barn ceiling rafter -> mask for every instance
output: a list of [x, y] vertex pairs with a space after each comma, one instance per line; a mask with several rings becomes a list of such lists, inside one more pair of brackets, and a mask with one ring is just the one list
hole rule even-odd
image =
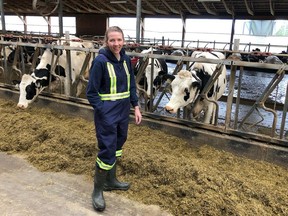
[[[227, 0], [211, 1], [207, 0], [204, 2], [197, 0], [141, 0], [141, 13], [143, 17], [147, 16], [158, 17], [156, 16], [167, 17], [172, 17], [179, 16], [182, 14], [187, 17], [228, 18], [234, 17], [237, 18], [262, 19], [287, 19], [288, 1], [280, 0]], [[68, 16], [85, 13], [98, 14], [104, 14], [110, 16], [135, 16], [137, 9], [137, 1], [133, 0], [120, 1], [104, 0], [84, 0], [80, 1], [76, 0], [38, 0], [44, 7], [44, 3], [54, 5], [52, 4], [58, 1], [62, 1], [63, 5], [63, 15]], [[22, 15], [39, 15], [39, 10], [33, 9], [32, 3], [37, 0], [4, 0], [4, 13], [7, 15], [16, 15], [16, 13]], [[51, 9], [52, 15], [57, 15], [59, 12], [52, 7]]]

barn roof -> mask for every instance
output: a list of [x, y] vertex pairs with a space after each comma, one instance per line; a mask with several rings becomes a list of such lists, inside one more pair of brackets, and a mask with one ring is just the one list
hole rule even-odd
[[[158, 16], [168, 17], [181, 16], [201, 18], [203, 17], [210, 18], [230, 18], [265, 19], [287, 19], [288, 1], [284, 0], [142, 0], [141, 1], [141, 11], [142, 16], [150, 16], [154, 17]], [[63, 16], [83, 13], [104, 14], [108, 16], [135, 16], [137, 9], [137, 0], [77, 0], [62, 0], [63, 7]], [[60, 0], [3, 0], [5, 15], [38, 15], [41, 13], [44, 15], [58, 15], [58, 8]]]

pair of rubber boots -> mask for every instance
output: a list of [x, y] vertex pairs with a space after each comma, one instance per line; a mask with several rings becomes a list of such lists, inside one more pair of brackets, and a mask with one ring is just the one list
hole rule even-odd
[[100, 169], [96, 163], [95, 168], [94, 185], [94, 189], [92, 195], [92, 202], [93, 206], [96, 211], [104, 211], [106, 206], [105, 201], [103, 194], [103, 191], [120, 190], [128, 190], [131, 184], [123, 182], [119, 182], [116, 177], [116, 163], [115, 163], [112, 169], [108, 171]]

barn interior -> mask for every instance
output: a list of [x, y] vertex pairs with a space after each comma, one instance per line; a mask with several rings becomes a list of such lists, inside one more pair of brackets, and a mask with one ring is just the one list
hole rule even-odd
[[[135, 188], [127, 196], [132, 199], [149, 204], [157, 204], [176, 215], [273, 215], [287, 215], [287, 190], [284, 186], [287, 181], [288, 147], [287, 113], [288, 97], [287, 77], [286, 73], [288, 69], [286, 64], [276, 65], [239, 61], [237, 57], [216, 62], [230, 68], [229, 81], [234, 84], [227, 88], [227, 93], [219, 103], [225, 103], [225, 108], [218, 107], [222, 115], [219, 124], [209, 125], [184, 119], [184, 111], [174, 116], [163, 116], [163, 108], [143, 105], [144, 125], [141, 132], [138, 127], [131, 127], [131, 135], [135, 134], [136, 142], [129, 141], [130, 153], [122, 162], [121, 176], [135, 182]], [[268, 20], [287, 19], [288, 2], [279, 0], [134, 0], [81, 0], [0, 0], [2, 32], [5, 36], [5, 15], [17, 15], [22, 19], [25, 26], [25, 16], [44, 16], [49, 26], [49, 16], [59, 16], [59, 36], [65, 35], [61, 26], [63, 16], [76, 16], [76, 35], [103, 35], [108, 25], [107, 17], [137, 17], [136, 36], [137, 42], [141, 42], [144, 29], [142, 22], [145, 17], [181, 18], [183, 22], [182, 35], [185, 33], [185, 18], [206, 19], [230, 19]], [[88, 118], [91, 122], [92, 110], [85, 99], [51, 92], [43, 92], [33, 107], [25, 112], [15, 108], [20, 92], [10, 83], [1, 82], [0, 87], [1, 107], [6, 108], [8, 112], [3, 112], [3, 121], [7, 121], [9, 130], [19, 133], [19, 139], [10, 139], [10, 133], [2, 133], [1, 151], [22, 153], [41, 170], [55, 172], [62, 170], [76, 174], [83, 174], [91, 177], [92, 155], [87, 153], [93, 149], [95, 143], [87, 140], [86, 136], [76, 134], [79, 128], [91, 129], [90, 124], [82, 119]], [[245, 67], [261, 67], [272, 71], [269, 75], [251, 71], [249, 78], [253, 77], [259, 81], [268, 80], [251, 94], [260, 93], [252, 100], [240, 99], [241, 83], [239, 81], [244, 72]], [[264, 106], [269, 116], [269, 125], [264, 127], [256, 125], [267, 115], [262, 115], [243, 129], [237, 123], [240, 102], [250, 107], [244, 110], [248, 117], [249, 111], [258, 111], [258, 105], [263, 105], [272, 89], [274, 93], [268, 108]], [[39, 124], [37, 111], [45, 107], [57, 112], [53, 118], [40, 116], [43, 129], [37, 135], [45, 145], [40, 147], [39, 141], [28, 140], [29, 134], [33, 134]], [[189, 57], [173, 56], [160, 56], [156, 54], [148, 54], [152, 58], [162, 58], [175, 61], [180, 64], [194, 60]], [[234, 40], [233, 26], [229, 26], [231, 30], [230, 45], [227, 52], [237, 52], [237, 44]], [[44, 122], [45, 119], [55, 120], [60, 129], [49, 133], [50, 121]], [[25, 128], [25, 133], [21, 133], [20, 126], [26, 124], [32, 115], [34, 128]], [[63, 149], [57, 148], [59, 140], [69, 143]], [[252, 80], [243, 87], [249, 90], [257, 82]], [[5, 46], [9, 44], [24, 46], [28, 44], [14, 42], [4, 42]], [[187, 151], [182, 147], [197, 146], [196, 151], [192, 148]], [[128, 54], [137, 57], [146, 57], [132, 52]], [[280, 103], [275, 99], [280, 95], [284, 100]], [[160, 172], [152, 168], [160, 166], [164, 169]], [[76, 155], [80, 148], [85, 157]], [[63, 46], [55, 47], [59, 49], [71, 50]], [[97, 48], [89, 50], [94, 54], [98, 52]], [[234, 153], [222, 156], [222, 151]], [[143, 180], [149, 185], [148, 189], [143, 186]], [[168, 140], [169, 135], [175, 135], [172, 141]], [[21, 121], [11, 120], [16, 115]], [[18, 68], [27, 67], [19, 62]], [[61, 114], [74, 116], [67, 119]], [[155, 142], [155, 148], [151, 149], [151, 142]], [[199, 143], [205, 143], [205, 147], [198, 147]], [[253, 159], [253, 163], [247, 162], [246, 158]], [[87, 205], [85, 201], [76, 199], [82, 204]], [[71, 152], [77, 159], [69, 158]], [[180, 175], [182, 180], [176, 182], [171, 179], [179, 179]], [[152, 134], [157, 131], [157, 140]], [[94, 133], [89, 134], [89, 138], [93, 139]], [[148, 172], [141, 171], [144, 165]], [[225, 197], [217, 196], [222, 191]], [[157, 100], [167, 93], [163, 89], [163, 93]], [[45, 115], [47, 111], [41, 111], [40, 115]], [[44, 48], [48, 45], [42, 44], [39, 48]], [[279, 186], [281, 184], [281, 192], [277, 193]], [[32, 144], [39, 145], [35, 150]], [[0, 64], [1, 70], [6, 64]], [[191, 211], [191, 202], [195, 208]], [[61, 127], [61, 120], [66, 124]], [[143, 197], [134, 196], [141, 193]], [[78, 140], [79, 136], [86, 140]], [[154, 193], [159, 199], [152, 197]], [[60, 151], [55, 154], [55, 148]], [[213, 148], [221, 150], [215, 152]], [[240, 155], [240, 159], [233, 156]], [[27, 32], [19, 34], [24, 36]], [[180, 40], [185, 40], [184, 35]], [[194, 159], [190, 162], [187, 158]], [[183, 166], [187, 171], [182, 171]], [[8, 129], [3, 127], [3, 131]], [[50, 166], [50, 162], [55, 166]]]
[[[278, 118], [278, 123], [275, 122], [275, 111], [270, 111], [274, 119], [265, 125], [265, 127], [271, 123], [272, 131], [268, 132], [269, 138], [273, 137], [272, 141], [282, 146], [286, 138], [285, 122], [286, 124], [285, 81], [286, 61], [283, 60], [282, 64], [264, 64], [257, 62], [240, 61], [235, 54], [240, 54], [250, 55], [250, 50], [243, 52], [239, 50], [239, 40], [234, 40], [234, 28], [235, 20], [239, 19], [260, 20], [270, 20], [285, 19], [285, 12], [288, 4], [283, 1], [274, 1], [272, 0], [265, 2], [258, 0], [253, 1], [245, 0], [241, 1], [215, 0], [196, 0], [190, 1], [184, 0], [176, 1], [172, 0], [166, 1], [161, 0], [157, 1], [146, 0], [130, 1], [100, 1], [85, 0], [81, 3], [74, 0], [34, 0], [32, 1], [24, 0], [20, 2], [15, 0], [0, 0], [2, 32], [4, 36], [6, 32], [5, 28], [5, 15], [18, 15], [26, 26], [25, 22], [26, 16], [43, 16], [49, 26], [50, 16], [59, 16], [59, 36], [63, 35], [63, 22], [62, 18], [66, 16], [72, 16], [76, 17], [76, 35], [103, 35], [108, 25], [108, 17], [136, 17], [137, 21], [136, 30], [136, 40], [142, 41], [142, 35], [145, 30], [142, 24], [144, 18], [149, 17], [157, 17], [167, 18], [180, 17], [182, 20], [182, 44], [185, 39], [185, 19], [189, 18], [218, 19], [233, 19], [229, 45], [224, 51], [226, 57], [231, 56], [224, 61], [218, 62], [231, 70], [230, 80], [234, 82], [240, 74], [243, 67], [253, 69], [261, 67], [261, 71], [269, 71], [276, 74], [268, 83], [261, 100], [267, 102], [268, 109], [285, 110]], [[223, 116], [222, 124], [229, 128], [234, 124], [230, 118], [228, 120], [225, 118], [233, 113], [232, 106], [233, 100], [237, 100], [236, 93], [231, 92], [233, 88], [241, 88], [240, 83], [233, 83], [222, 101], [229, 101], [231, 104], [226, 107], [227, 114]], [[166, 55], [163, 57], [153, 53], [151, 57], [163, 58], [168, 61], [173, 61], [177, 65], [172, 74], [176, 74], [178, 69], [184, 66], [186, 61], [192, 61], [189, 57], [174, 56]], [[163, 112], [156, 107], [161, 101], [162, 96], [157, 98], [156, 105], [147, 105], [147, 99], [145, 99], [144, 111], [149, 115], [158, 110], [161, 116]], [[133, 52], [137, 49], [129, 44], [127, 46], [129, 55], [136, 57], [135, 59], [146, 56]], [[24, 71], [28, 68], [22, 63], [17, 63], [15, 59], [11, 65], [13, 70], [17, 67]], [[153, 44], [167, 52], [171, 52], [180, 47], [164, 46]], [[11, 72], [4, 76], [9, 85], [12, 81]], [[32, 47], [45, 48], [46, 44], [30, 44]], [[257, 52], [257, 55], [272, 55], [268, 52]], [[100, 44], [94, 50], [88, 49], [95, 55]], [[23, 33], [22, 31], [18, 37], [26, 36], [25, 28]], [[256, 101], [244, 101], [249, 104], [258, 103], [256, 98]], [[2, 71], [7, 66], [7, 62], [3, 62]], [[257, 112], [257, 106], [253, 106], [252, 110]], [[262, 25], [262, 22], [255, 22], [254, 25]], [[27, 73], [31, 72], [31, 65], [29, 65]], [[68, 49], [60, 45], [58, 49]], [[33, 58], [32, 67], [37, 59]], [[280, 57], [285, 57], [286, 54], [280, 54]], [[272, 97], [267, 95], [273, 91]], [[261, 136], [256, 135], [257, 139], [261, 139]], [[141, 43], [136, 43], [137, 46], [141, 46]], [[8, 46], [7, 41], [3, 45]], [[240, 102], [238, 98], [236, 105]], [[186, 118], [184, 114], [180, 117]], [[268, 141], [266, 138], [261, 141]], [[278, 97], [281, 96], [280, 103]], [[207, 51], [212, 50], [203, 48]], [[259, 132], [259, 129], [253, 132]], [[22, 52], [19, 48], [18, 52]], [[21, 70], [17, 72], [21, 74]], [[223, 131], [222, 127], [219, 131]], [[224, 131], [228, 131], [225, 127]]]

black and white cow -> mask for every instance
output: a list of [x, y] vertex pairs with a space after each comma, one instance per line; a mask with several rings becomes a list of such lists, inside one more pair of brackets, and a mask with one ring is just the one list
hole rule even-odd
[[[145, 90], [148, 98], [152, 97], [151, 96], [151, 83], [153, 84], [152, 89], [154, 97], [156, 93], [163, 83], [163, 78], [162, 80], [163, 75], [168, 74], [168, 67], [166, 62], [165, 59], [154, 59], [153, 64], [151, 57], [150, 59], [149, 57], [148, 64], [145, 70], [144, 75], [140, 80], [138, 84], [144, 89], [144, 85], [146, 82]], [[134, 74], [137, 76], [138, 73], [141, 65], [143, 62], [143, 58], [139, 58], [135, 66], [134, 70]], [[151, 53], [151, 48], [147, 49], [140, 52], [146, 54]], [[153, 54], [162, 54], [162, 51], [158, 51], [154, 49], [153, 50]], [[153, 73], [153, 78], [152, 75], [152, 66], [154, 70]]]
[[[57, 53], [62, 50], [57, 50], [54, 57], [54, 62], [52, 62], [53, 51], [48, 47], [44, 52], [39, 63], [34, 71], [31, 75], [24, 74], [19, 85], [20, 93], [19, 100], [17, 106], [23, 109], [27, 108], [29, 104], [33, 102], [42, 91], [49, 86], [52, 91], [59, 87], [60, 83], [64, 83], [64, 91], [66, 95], [68, 92], [68, 88], [67, 88], [70, 83], [66, 75], [69, 66], [67, 62], [66, 51], [60, 53], [57, 64], [54, 71], [50, 74], [51, 67], [55, 64]], [[73, 85], [79, 78], [76, 95], [78, 97], [81, 93], [83, 89], [84, 80], [79, 77], [82, 67], [84, 61], [86, 57], [86, 53], [82, 51], [71, 50], [71, 81]], [[93, 43], [89, 42], [78, 42], [80, 41], [73, 42], [73, 41], [69, 43], [71, 47], [82, 47], [93, 48]], [[87, 67], [83, 75], [85, 79], [88, 79], [89, 73], [89, 67]], [[92, 60], [90, 57], [90, 65]]]
[[[170, 99], [164, 108], [170, 113], [176, 113], [179, 108], [182, 108], [188, 105], [192, 105], [192, 115], [195, 119], [203, 110], [204, 112], [204, 123], [209, 123], [214, 124], [215, 116], [215, 104], [205, 99], [196, 100], [199, 95], [204, 88], [216, 68], [217, 64], [196, 62], [191, 67], [190, 71], [186, 70], [182, 70], [177, 73], [177, 75], [170, 75], [171, 86], [172, 90], [172, 94]], [[224, 64], [220, 75], [212, 87], [209, 91], [207, 95], [209, 99], [218, 100], [223, 94], [225, 90], [227, 82], [226, 77], [226, 68]], [[191, 54], [196, 58], [219, 59], [225, 59], [225, 57], [222, 53], [218, 52], [199, 52]]]

